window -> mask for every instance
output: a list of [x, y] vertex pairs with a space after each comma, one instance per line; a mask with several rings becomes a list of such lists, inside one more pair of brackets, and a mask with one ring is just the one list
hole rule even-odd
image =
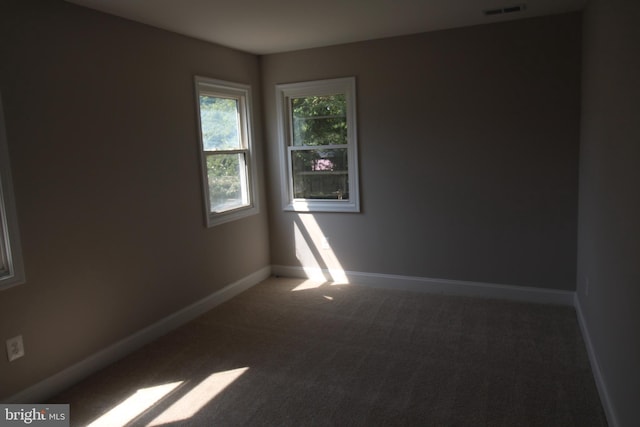
[[204, 196], [206, 211], [207, 225], [212, 226], [258, 213], [256, 176], [252, 142], [251, 105], [250, 86], [204, 78], [196, 76], [197, 108], [198, 114]]
[[23, 283], [25, 279], [24, 274], [18, 229], [17, 218], [13, 193], [8, 149], [5, 129], [4, 116], [1, 98], [0, 99], [0, 290]]
[[359, 212], [355, 99], [355, 77], [328, 80], [276, 85], [276, 91], [281, 149], [281, 172], [284, 209], [296, 211]]

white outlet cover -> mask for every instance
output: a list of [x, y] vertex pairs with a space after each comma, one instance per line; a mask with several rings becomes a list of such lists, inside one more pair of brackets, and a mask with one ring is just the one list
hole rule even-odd
[[24, 356], [24, 350], [23, 339], [21, 335], [11, 338], [6, 341], [7, 354], [9, 362], [13, 361]]

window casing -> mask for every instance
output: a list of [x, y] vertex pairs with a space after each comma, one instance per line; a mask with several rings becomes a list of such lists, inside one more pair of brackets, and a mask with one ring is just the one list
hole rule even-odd
[[246, 85], [199, 77], [195, 77], [196, 99], [201, 158], [204, 201], [207, 225], [208, 227], [238, 219], [258, 213], [257, 185], [252, 134], [251, 109], [251, 89]]
[[0, 290], [24, 283], [25, 279], [22, 256], [12, 183], [8, 149], [2, 105], [2, 101], [0, 96]]
[[355, 77], [276, 85], [276, 93], [281, 157], [281, 185], [285, 210], [296, 211], [352, 212], [359, 212], [356, 112], [355, 102], [356, 98]]

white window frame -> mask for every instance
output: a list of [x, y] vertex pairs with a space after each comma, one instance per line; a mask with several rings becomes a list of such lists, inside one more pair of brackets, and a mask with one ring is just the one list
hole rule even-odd
[[[280, 145], [280, 170], [283, 207], [284, 211], [311, 212], [360, 212], [359, 193], [359, 185], [356, 112], [356, 82], [355, 77], [282, 84], [276, 85], [276, 97], [278, 121], [278, 137]], [[346, 99], [347, 127], [347, 151], [349, 200], [325, 199], [312, 199], [294, 198], [291, 151], [293, 150], [290, 102], [292, 98], [312, 96], [323, 96], [344, 94]]]
[[25, 277], [19, 233], [16, 208], [11, 175], [8, 147], [2, 103], [1, 94], [0, 96], [0, 290], [6, 289], [21, 284], [25, 282]]
[[[259, 213], [258, 197], [257, 171], [253, 138], [252, 105], [251, 89], [249, 85], [208, 78], [195, 75], [195, 96], [199, 142], [200, 146], [201, 169], [206, 225], [210, 227], [247, 217]], [[245, 173], [243, 182], [248, 200], [248, 205], [218, 213], [211, 211], [207, 170], [207, 153], [212, 152], [205, 149], [202, 131], [200, 108], [200, 94], [206, 94], [218, 97], [235, 99], [238, 103], [240, 129], [241, 133], [240, 137], [242, 148], [237, 150], [221, 150], [216, 152], [222, 154], [243, 153], [245, 161]]]

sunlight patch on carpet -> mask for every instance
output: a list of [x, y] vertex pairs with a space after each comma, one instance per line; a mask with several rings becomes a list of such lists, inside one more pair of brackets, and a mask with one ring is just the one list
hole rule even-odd
[[148, 426], [158, 426], [173, 423], [190, 419], [212, 400], [220, 393], [235, 381], [249, 369], [248, 367], [236, 369], [212, 374], [196, 386], [151, 422]]
[[[306, 290], [317, 289], [321, 287], [328, 286], [338, 286], [338, 285], [342, 286], [346, 284], [346, 283], [333, 282], [321, 281], [309, 279], [303, 281], [290, 291], [294, 292]], [[333, 300], [333, 297], [325, 295], [323, 295], [324, 299]]]
[[305, 280], [293, 289], [292, 288], [292, 292], [312, 289], [316, 289], [325, 284], [326, 282], [319, 281], [313, 280]]
[[141, 414], [170, 393], [183, 383], [183, 381], [176, 382], [140, 389], [121, 403], [88, 425], [88, 427], [115, 427], [124, 426], [136, 417]]

